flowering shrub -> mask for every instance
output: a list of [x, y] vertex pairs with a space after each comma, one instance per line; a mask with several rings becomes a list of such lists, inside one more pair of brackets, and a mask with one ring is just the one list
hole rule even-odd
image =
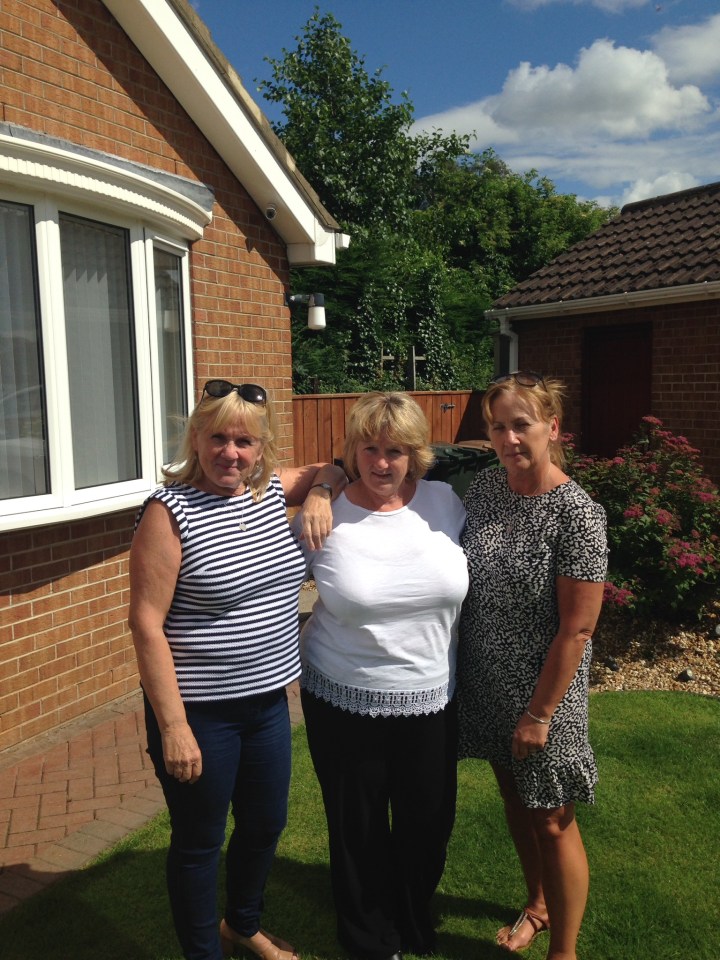
[[678, 619], [701, 616], [705, 603], [717, 594], [720, 583], [720, 498], [718, 490], [704, 474], [697, 450], [682, 436], [674, 436], [656, 417], [643, 417], [638, 438], [610, 460], [576, 454], [571, 441], [566, 444], [571, 476], [606, 509], [608, 521], [609, 569], [605, 592], [606, 603], [631, 610], [643, 617]]

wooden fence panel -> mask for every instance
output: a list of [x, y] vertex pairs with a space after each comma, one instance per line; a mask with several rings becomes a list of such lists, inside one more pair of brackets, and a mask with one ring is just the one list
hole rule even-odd
[[[292, 397], [295, 458], [296, 465], [315, 462], [331, 462], [342, 457], [346, 418], [353, 404], [362, 393], [329, 395], [297, 395]], [[484, 439], [486, 435], [480, 407], [482, 394], [475, 391], [417, 391], [410, 394], [420, 405], [429, 422], [431, 443], [448, 443]]]

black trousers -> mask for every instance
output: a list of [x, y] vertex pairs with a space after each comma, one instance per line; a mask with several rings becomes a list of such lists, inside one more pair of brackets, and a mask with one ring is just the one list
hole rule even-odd
[[457, 722], [454, 702], [438, 714], [404, 717], [372, 717], [346, 712], [302, 690], [302, 702], [310, 751], [323, 796], [328, 827], [331, 875], [339, 941], [352, 956], [369, 960], [382, 960], [403, 949], [420, 955], [434, 951], [435, 935], [430, 902], [442, 875], [455, 814], [457, 783]]

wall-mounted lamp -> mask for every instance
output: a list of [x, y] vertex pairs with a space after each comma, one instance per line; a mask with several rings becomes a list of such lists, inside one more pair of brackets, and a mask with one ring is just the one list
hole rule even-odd
[[310, 330], [322, 330], [326, 328], [325, 307], [325, 302], [324, 295], [320, 293], [311, 293], [313, 294], [291, 295], [286, 296], [286, 301], [288, 306], [297, 303], [308, 304], [308, 318], [307, 325]]

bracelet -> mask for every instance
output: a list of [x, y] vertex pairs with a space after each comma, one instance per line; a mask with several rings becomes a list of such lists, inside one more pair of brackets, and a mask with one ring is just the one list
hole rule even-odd
[[544, 719], [535, 715], [528, 709], [526, 709], [526, 714], [534, 721], [541, 724], [546, 725], [550, 724], [552, 718], [548, 719]]
[[330, 498], [332, 499], [334, 492], [333, 486], [329, 483], [325, 482], [319, 482], [314, 484], [310, 488], [311, 490], [315, 488], [319, 487], [325, 490], [330, 493]]

